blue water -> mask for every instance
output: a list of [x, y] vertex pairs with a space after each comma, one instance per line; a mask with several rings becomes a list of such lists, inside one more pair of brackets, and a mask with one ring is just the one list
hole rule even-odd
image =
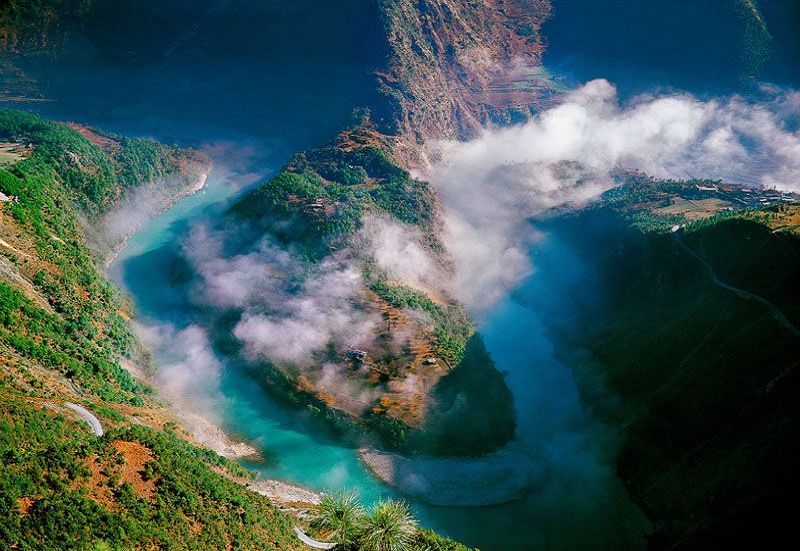
[[[547, 547], [610, 549], [641, 547], [648, 526], [616, 478], [613, 465], [616, 436], [606, 428], [596, 425], [584, 410], [569, 369], [557, 360], [541, 317], [560, 307], [566, 320], [569, 310], [568, 287], [564, 274], [582, 278], [579, 262], [553, 238], [535, 251], [538, 271], [486, 317], [480, 328], [499, 369], [507, 371], [508, 383], [514, 394], [519, 416], [518, 440], [534, 459], [542, 477], [526, 498], [505, 505], [476, 508], [438, 507], [409, 499], [422, 524], [484, 549]], [[318, 490], [344, 487], [357, 490], [367, 504], [386, 497], [406, 497], [380, 483], [359, 461], [356, 450], [330, 439], [315, 423], [274, 402], [240, 367], [222, 358], [225, 368], [220, 387], [224, 406], [218, 418], [225, 429], [258, 447], [266, 454], [264, 462], [244, 464], [266, 477], [277, 478]], [[111, 268], [111, 275], [132, 294], [142, 323], [149, 324], [171, 323], [181, 328], [196, 321], [182, 289], [174, 285], [173, 260], [179, 253], [181, 239], [192, 222], [215, 216], [229, 198], [240, 192], [237, 187], [212, 175], [207, 190], [182, 202], [138, 232]], [[156, 360], [170, 356], [168, 348], [155, 351]]]
[[[216, 166], [204, 191], [187, 199], [138, 231], [109, 272], [131, 295], [141, 322], [152, 327], [167, 323], [179, 329], [198, 322], [177, 271], [182, 240], [191, 224], [216, 217], [237, 194], [275, 173], [291, 153], [326, 141], [347, 121], [352, 107], [375, 103], [373, 70], [382, 63], [384, 52], [374, 44], [380, 32], [372, 0], [273, 2], [250, 0], [175, 2], [176, 9], [158, 13], [160, 1], [146, 0], [148, 8], [156, 5], [160, 23], [110, 16], [109, 36], [87, 36], [75, 40], [66, 56], [41, 76], [44, 89], [57, 101], [36, 108], [53, 117], [85, 121], [121, 133], [153, 136], [209, 149]], [[484, 549], [553, 548], [619, 549], [643, 547], [647, 523], [632, 504], [613, 471], [617, 434], [593, 421], [591, 413], [584, 410], [571, 373], [560, 360], [543, 320], [572, 323], [567, 277], [583, 278], [580, 262], [553, 235], [532, 253], [538, 270], [482, 320], [480, 329], [499, 369], [506, 372], [519, 414], [518, 442], [532, 458], [541, 477], [525, 498], [505, 505], [477, 508], [436, 507], [410, 500], [422, 524]], [[385, 497], [403, 497], [374, 478], [359, 461], [356, 450], [331, 439], [313, 422], [271, 400], [241, 367], [223, 357], [218, 417], [226, 430], [262, 448], [266, 460], [246, 465], [267, 477], [275, 477], [320, 490], [338, 487], [355, 488], [367, 504]], [[615, 74], [602, 64], [586, 73], [585, 68], [604, 61], [587, 55], [596, 43], [590, 40], [577, 58], [567, 42], [569, 29], [550, 26], [547, 30], [555, 52], [547, 61], [577, 81], [593, 76], [607, 76], [635, 89], [636, 65], [623, 65]], [[155, 349], [157, 364], [171, 359], [171, 349]], [[570, 27], [563, 10], [553, 21]]]

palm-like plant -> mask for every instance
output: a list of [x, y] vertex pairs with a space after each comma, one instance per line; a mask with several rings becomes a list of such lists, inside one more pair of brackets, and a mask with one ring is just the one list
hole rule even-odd
[[330, 539], [338, 544], [340, 548], [347, 548], [354, 543], [360, 532], [365, 513], [356, 493], [340, 491], [340, 492], [327, 493], [323, 496], [319, 508], [319, 514], [315, 522], [318, 527], [330, 533]]
[[410, 549], [418, 525], [413, 517], [407, 504], [402, 501], [387, 500], [379, 503], [375, 506], [372, 513], [364, 521], [363, 531], [359, 540], [361, 549], [368, 551], [404, 551]]

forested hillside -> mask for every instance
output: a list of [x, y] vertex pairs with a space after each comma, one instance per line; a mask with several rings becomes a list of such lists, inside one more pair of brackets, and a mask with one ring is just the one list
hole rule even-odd
[[[249, 193], [231, 209], [223, 224], [232, 244], [230, 254], [245, 255], [268, 240], [292, 257], [282, 276], [293, 283], [285, 301], [303, 300], [303, 281], [324, 278], [329, 265], [341, 265], [358, 273], [357, 289], [341, 306], [371, 327], [363, 335], [330, 341], [325, 350], [313, 351], [310, 368], [298, 368], [290, 362], [261, 358], [255, 369], [263, 384], [288, 400], [329, 420], [337, 430], [360, 439], [364, 430], [388, 448], [446, 455], [473, 455], [500, 447], [513, 437], [515, 422], [513, 399], [501, 374], [497, 371], [463, 306], [447, 290], [447, 280], [451, 275], [451, 262], [441, 242], [442, 218], [438, 198], [428, 183], [415, 179], [392, 158], [392, 141], [366, 122], [340, 134], [332, 144], [296, 155], [279, 175]], [[262, 309], [269, 315], [270, 304], [256, 305], [221, 315], [216, 334], [236, 348], [228, 336], [234, 324]], [[408, 256], [389, 260], [376, 249], [383, 239], [396, 239], [399, 232]], [[336, 366], [346, 384], [325, 386], [329, 366]], [[315, 298], [324, 304], [326, 297]]]
[[740, 213], [728, 213], [693, 223], [674, 233], [640, 230], [621, 215], [602, 208], [557, 221], [552, 226], [581, 255], [590, 273], [596, 274], [600, 296], [587, 296], [575, 289], [583, 326], [563, 335], [565, 343], [591, 352], [592, 362], [578, 370], [587, 402], [628, 435], [617, 467], [625, 484], [656, 527], [650, 542], [653, 548], [709, 548], [776, 543], [794, 529], [789, 510], [800, 483], [795, 467], [799, 459], [795, 444], [800, 423], [796, 406], [800, 391], [797, 373], [800, 336], [795, 284], [800, 273], [800, 242], [790, 221], [794, 207], [777, 207]]
[[[89, 251], [83, 225], [78, 221], [110, 211], [129, 190], [171, 171], [178, 171], [181, 157], [195, 154], [147, 141], [109, 137], [109, 151], [91, 142], [77, 130], [23, 112], [0, 110], [0, 375], [0, 514], [5, 518], [0, 529], [0, 547], [81, 549], [90, 548], [198, 547], [290, 548], [294, 545], [288, 519], [263, 498], [231, 480], [247, 480], [246, 472], [215, 454], [191, 445], [171, 414], [156, 400], [144, 379], [135, 341], [129, 327], [130, 309], [122, 296], [99, 272], [100, 260]], [[97, 439], [66, 405], [79, 403], [98, 415], [106, 434]]]

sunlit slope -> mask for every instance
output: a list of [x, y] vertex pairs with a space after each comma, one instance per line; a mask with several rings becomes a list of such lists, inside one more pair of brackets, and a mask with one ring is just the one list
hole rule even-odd
[[[312, 300], [318, 311], [312, 320], [305, 307], [283, 312], [284, 318], [306, 323], [310, 335], [317, 331], [313, 321], [322, 316], [331, 327], [346, 321], [347, 330], [332, 331], [325, 342], [308, 348], [308, 357], [288, 357], [281, 349], [296, 345], [290, 331], [284, 331], [285, 343], [277, 342], [268, 332], [284, 321], [274, 317], [274, 309], [281, 309], [273, 289], [262, 291], [263, 299], [236, 310], [233, 331], [244, 346], [244, 355], [263, 363], [261, 380], [343, 428], [374, 429], [384, 445], [402, 449], [416, 449], [445, 454], [474, 454], [501, 446], [513, 436], [514, 415], [510, 392], [491, 361], [462, 305], [450, 295], [448, 281], [452, 274], [451, 262], [441, 243], [442, 220], [438, 200], [428, 184], [413, 178], [391, 158], [391, 142], [368, 125], [342, 133], [332, 145], [296, 156], [280, 175], [252, 192], [233, 207], [226, 221], [229, 241], [236, 243], [235, 253], [242, 256], [264, 248], [264, 239], [292, 260], [282, 260], [267, 278], [293, 283], [281, 286], [282, 304]], [[350, 283], [345, 296], [330, 288], [345, 278]], [[314, 282], [331, 281], [326, 288], [316, 288]]]
[[180, 172], [180, 159], [193, 153], [168, 148], [154, 142], [135, 140], [108, 141], [117, 145], [107, 150], [91, 142], [75, 129], [22, 112], [3, 110], [0, 114], [0, 139], [17, 147], [15, 155], [7, 158], [0, 168], [0, 191], [6, 199], [0, 205], [0, 260], [4, 314], [3, 341], [23, 356], [61, 373], [105, 400], [136, 404], [142, 389], [119, 364], [119, 357], [131, 357], [133, 341], [127, 325], [128, 307], [113, 287], [103, 279], [97, 266], [103, 261], [94, 256], [88, 247], [85, 226], [80, 222], [96, 219], [114, 208], [132, 190], [168, 172]]
[[[266, 499], [241, 486], [250, 476], [239, 467], [210, 452], [192, 445], [172, 414], [155, 397], [143, 378], [146, 365], [128, 325], [130, 308], [101, 273], [102, 260], [90, 252], [82, 222], [112, 211], [129, 192], [168, 172], [180, 172], [182, 160], [197, 154], [151, 142], [104, 136], [83, 127], [79, 130], [20, 112], [0, 111], [0, 278], [0, 515], [0, 547], [82, 549], [106, 546], [127, 549], [161, 546], [216, 548], [292, 548], [296, 543], [289, 520]], [[104, 436], [98, 438], [70, 408], [79, 403], [98, 418]]]

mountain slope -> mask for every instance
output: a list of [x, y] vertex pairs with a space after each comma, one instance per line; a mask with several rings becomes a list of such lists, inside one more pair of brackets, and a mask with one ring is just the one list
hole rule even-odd
[[475, 136], [484, 126], [525, 120], [549, 95], [548, 82], [539, 71], [544, 43], [539, 31], [542, 24], [550, 15], [550, 0], [528, 0], [467, 2], [455, 0], [438, 1], [382, 0], [388, 42], [391, 52], [388, 67], [380, 73], [381, 90], [390, 100], [394, 109], [397, 131], [417, 141], [427, 138], [467, 139]]
[[[296, 544], [290, 521], [267, 500], [240, 485], [250, 476], [238, 466], [191, 444], [173, 416], [154, 396], [145, 383], [134, 339], [128, 325], [129, 309], [120, 295], [99, 273], [99, 259], [90, 252], [81, 221], [109, 212], [133, 189], [170, 171], [179, 172], [181, 159], [202, 156], [151, 142], [120, 139], [108, 150], [94, 144], [75, 129], [22, 112], [0, 111], [0, 137], [7, 146], [0, 170], [0, 362], [0, 456], [4, 465], [0, 477], [0, 505], [4, 520], [0, 533], [1, 547], [83, 548], [106, 545], [118, 548], [161, 546], [220, 548], [232, 545], [244, 548], [293, 548]], [[98, 416], [106, 435], [96, 439], [68, 408], [69, 403], [80, 403]], [[185, 190], [177, 185], [171, 192], [179, 196]]]
[[[800, 394], [800, 381], [797, 376], [800, 320], [795, 289], [800, 269], [800, 241], [785, 223], [797, 208], [779, 206], [724, 215], [687, 225], [685, 230], [667, 234], [630, 227], [629, 212], [614, 213], [600, 208], [552, 225], [585, 260], [589, 271], [597, 275], [601, 296], [580, 296], [578, 316], [587, 323], [562, 337], [569, 347], [585, 348], [592, 354], [591, 366], [578, 369], [586, 399], [600, 414], [625, 430], [627, 437], [617, 467], [632, 495], [656, 526], [650, 541], [651, 548], [704, 548], [734, 545], [768, 545], [791, 533], [793, 524], [787, 515], [800, 481], [797, 475], [800, 458], [795, 445], [800, 429], [796, 404]], [[612, 397], [596, 387], [600, 379]]]
[[[440, 241], [442, 222], [439, 201], [428, 184], [414, 179], [392, 159], [392, 142], [367, 123], [340, 134], [334, 143], [296, 156], [279, 175], [251, 192], [232, 208], [222, 229], [231, 245], [223, 245], [225, 262], [231, 267], [271, 250], [265, 271], [272, 271], [249, 301], [223, 310], [224, 326], [216, 331], [245, 357], [259, 366], [260, 381], [329, 418], [338, 428], [372, 429], [388, 447], [442, 454], [475, 454], [496, 448], [512, 438], [515, 422], [511, 394], [487, 354], [462, 306], [448, 293], [451, 263]], [[288, 357], [285, 350], [306, 343], [292, 332], [290, 323], [305, 324], [308, 334], [324, 333], [323, 341], [303, 349], [308, 356]], [[196, 267], [202, 278], [207, 271], [202, 261]], [[282, 328], [274, 337], [273, 328]]]

